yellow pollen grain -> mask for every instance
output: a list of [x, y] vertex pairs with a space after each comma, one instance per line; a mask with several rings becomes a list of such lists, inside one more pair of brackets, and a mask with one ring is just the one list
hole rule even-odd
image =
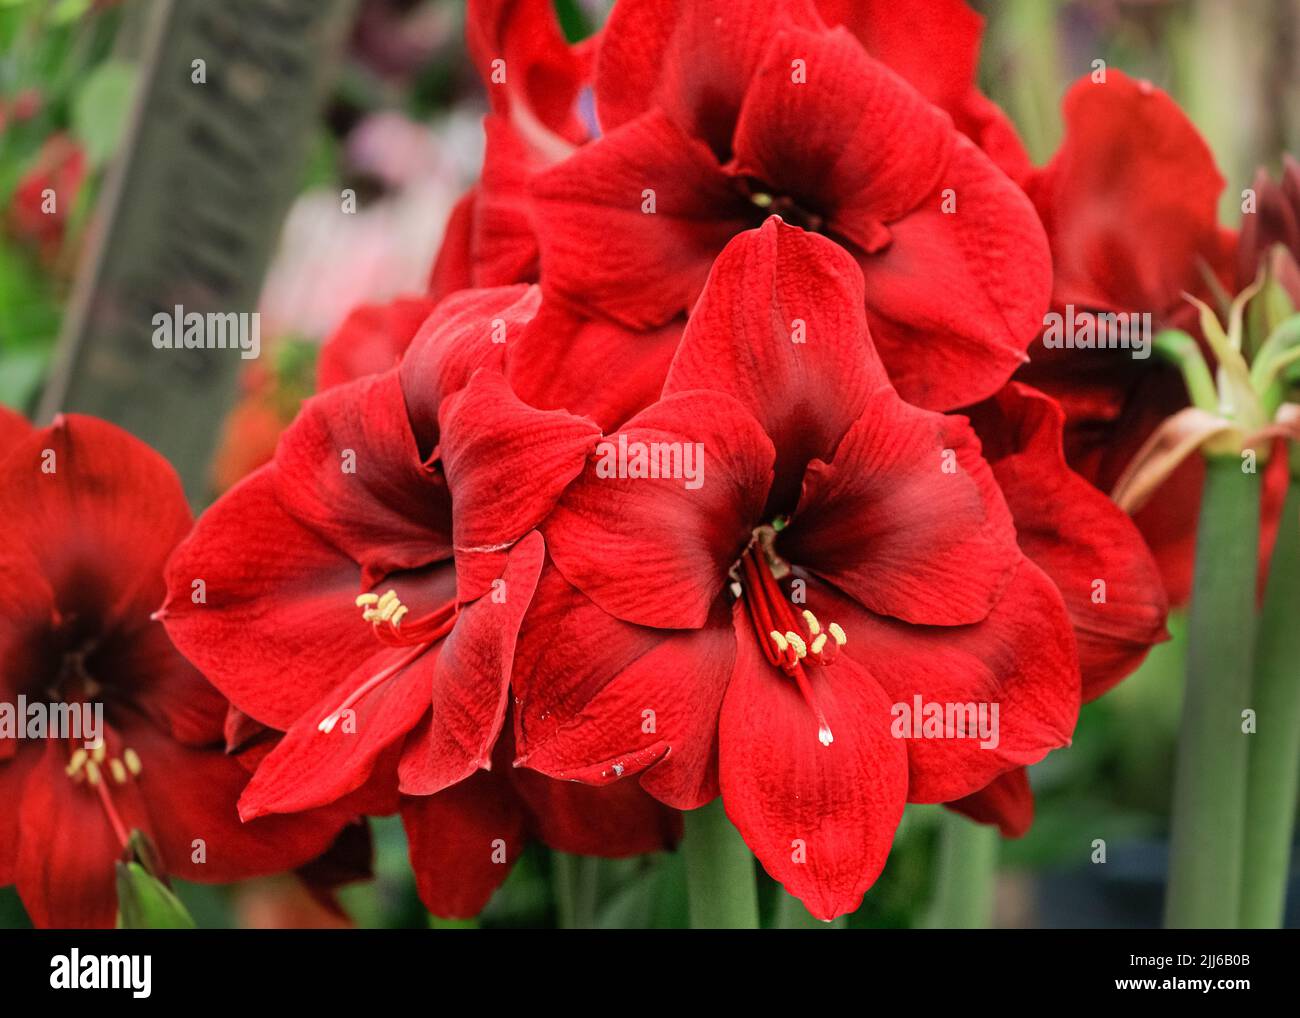
[[142, 771], [142, 762], [139, 756], [135, 750], [131, 748], [125, 748], [123, 755], [123, 760], [127, 769], [131, 775], [138, 776]]
[[363, 593], [356, 598], [354, 603], [356, 607], [362, 608], [371, 606], [377, 603], [379, 599], [378, 595], [371, 593]]
[[811, 645], [811, 654], [820, 656], [828, 640], [826, 633], [821, 633], [816, 636]]
[[101, 778], [101, 773], [98, 764], [93, 760], [86, 762], [85, 769], [87, 777], [91, 785], [99, 785]]
[[807, 646], [804, 640], [797, 634], [792, 631], [788, 631], [785, 635], [785, 638], [795, 650], [797, 657], [801, 659], [807, 657]]
[[77, 749], [72, 755], [65, 770], [68, 776], [74, 776], [78, 774], [86, 763], [88, 759], [88, 752], [84, 749]]
[[121, 760], [114, 758], [109, 761], [110, 771], [114, 781], [118, 784], [125, 784], [128, 779], [128, 774], [126, 769]]
[[846, 636], [842, 628], [837, 623], [831, 622], [828, 627], [829, 632], [839, 646], [844, 646], [847, 642]]
[[768, 634], [774, 642], [779, 652], [784, 653], [788, 647], [787, 639], [777, 631], [773, 630]]
[[809, 628], [810, 633], [814, 638], [821, 633], [821, 627], [819, 621], [811, 611], [804, 609], [802, 614]]

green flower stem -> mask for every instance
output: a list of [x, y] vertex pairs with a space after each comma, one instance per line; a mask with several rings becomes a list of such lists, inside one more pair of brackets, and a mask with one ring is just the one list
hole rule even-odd
[[1241, 909], [1241, 922], [1244, 927], [1277, 928], [1282, 922], [1300, 776], [1300, 620], [1295, 616], [1300, 600], [1300, 478], [1293, 472], [1300, 467], [1300, 454], [1292, 452], [1293, 475], [1286, 496], [1280, 529], [1273, 554], [1256, 643], [1252, 708], [1256, 711], [1258, 731], [1250, 737]]
[[1242, 731], [1242, 711], [1249, 706], [1255, 623], [1255, 596], [1259, 540], [1260, 476], [1243, 471], [1239, 456], [1208, 456], [1198, 529], [1189, 628], [1186, 683], [1176, 765], [1172, 809], [1171, 853], [1164, 923], [1171, 928], [1236, 928], [1239, 918], [1249, 739]]
[[552, 852], [552, 866], [558, 926], [562, 929], [589, 929], [595, 926], [599, 891], [600, 859], [595, 857], [578, 856], [559, 852]]
[[683, 845], [686, 867], [690, 923], [692, 929], [758, 929], [759, 921], [753, 856], [725, 814], [720, 798], [707, 805], [684, 814], [685, 835]]
[[996, 827], [977, 823], [955, 812], [945, 810], [941, 819], [935, 896], [927, 925], [933, 928], [964, 929], [984, 929], [992, 926], [994, 891], [1000, 835]]

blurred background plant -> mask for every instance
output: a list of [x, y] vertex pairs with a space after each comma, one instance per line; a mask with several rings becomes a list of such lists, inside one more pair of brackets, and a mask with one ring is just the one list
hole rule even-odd
[[[314, 133], [309, 158], [261, 292], [264, 357], [243, 373], [239, 403], [228, 413], [211, 475], [214, 493], [268, 459], [280, 431], [313, 389], [318, 346], [356, 305], [422, 291], [452, 205], [479, 171], [485, 101], [463, 42], [463, 0], [364, 0], [358, 4], [341, 67]], [[0, 0], [0, 386], [0, 402], [31, 414], [48, 373], [83, 245], [109, 165], [120, 146], [139, 74], [147, 2], [140, 0]], [[1300, 153], [1300, 4], [1288, 0], [985, 0], [974, 4], [989, 20], [980, 72], [983, 89], [1012, 115], [1035, 162], [1045, 162], [1061, 139], [1060, 97], [1098, 59], [1167, 90], [1202, 130], [1227, 180], [1220, 211], [1224, 224], [1238, 224], [1240, 196], [1261, 164], [1276, 173], [1283, 152]], [[1157, 648], [1137, 674], [1084, 710], [1073, 744], [1031, 770], [1038, 815], [1028, 836], [1003, 844], [995, 909], [1000, 925], [1151, 926], [1159, 922], [1175, 735], [1179, 716], [1186, 626], [1175, 616], [1172, 641]], [[670, 855], [623, 861], [556, 859], [534, 844], [479, 920], [481, 926], [682, 926], [687, 920], [682, 858]], [[339, 909], [327, 908], [291, 876], [225, 888], [180, 885], [178, 892], [200, 926], [422, 926], [431, 922], [416, 896], [399, 821], [373, 821], [374, 879], [342, 889]], [[932, 898], [938, 807], [910, 807], [884, 874], [848, 926], [924, 926]], [[561, 23], [570, 40], [582, 39], [604, 20], [606, 0], [556, 0]], [[766, 879], [761, 902], [767, 924], [802, 925], [808, 918]], [[27, 922], [12, 890], [0, 890], [0, 926]], [[577, 873], [587, 892], [561, 908], [553, 898], [557, 883]], [[350, 187], [357, 197], [357, 215], [339, 216], [339, 194]], [[1107, 866], [1091, 865], [1097, 841], [1105, 841]], [[41, 207], [49, 188], [63, 204], [52, 212]], [[1300, 918], [1293, 886], [1287, 925]]]

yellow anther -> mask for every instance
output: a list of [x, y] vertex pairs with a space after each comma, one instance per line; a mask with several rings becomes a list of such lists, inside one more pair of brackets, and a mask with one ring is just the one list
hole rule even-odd
[[66, 774], [71, 777], [77, 776], [88, 760], [88, 752], [84, 749], [77, 749], [72, 755], [65, 770]]
[[123, 753], [123, 760], [127, 769], [131, 775], [138, 776], [142, 771], [142, 762], [139, 756], [135, 750], [131, 748], [126, 748]]
[[379, 595], [372, 593], [363, 593], [355, 599], [355, 606], [362, 608], [371, 606], [377, 603], [379, 599]]
[[396, 603], [400, 603], [396, 591], [391, 588], [382, 595], [376, 603], [376, 609], [381, 612], [385, 610], [390, 604]]
[[826, 633], [820, 633], [814, 639], [811, 645], [811, 652], [815, 657], [821, 654], [828, 640]]
[[801, 659], [807, 657], [807, 646], [802, 637], [792, 631], [789, 631], [784, 634], [785, 638], [794, 649], [797, 657]]
[[399, 628], [403, 617], [408, 613], [409, 609], [405, 605], [399, 604], [397, 608], [393, 613], [391, 619], [389, 620], [394, 628]]
[[85, 766], [85, 771], [88, 779], [91, 785], [99, 785], [101, 778], [101, 773], [98, 764], [93, 760], [89, 760]]
[[105, 761], [106, 755], [106, 747], [102, 740], [92, 748], [91, 753], [92, 760], [97, 764], [101, 764]]
[[395, 598], [386, 604], [381, 605], [378, 610], [379, 621], [387, 622], [391, 620], [396, 613], [403, 607], [400, 601]]
[[128, 778], [128, 774], [126, 769], [121, 760], [114, 758], [109, 761], [109, 767], [114, 781], [118, 784], [125, 784]]
[[821, 627], [819, 621], [811, 611], [804, 609], [802, 614], [809, 628], [810, 633], [814, 638], [821, 633]]
[[783, 653], [788, 649], [788, 643], [785, 637], [777, 631], [774, 630], [769, 633], [770, 638], [775, 642], [778, 652]]
[[831, 622], [828, 627], [829, 632], [839, 646], [843, 646], [847, 643], [847, 639], [843, 629], [837, 623]]

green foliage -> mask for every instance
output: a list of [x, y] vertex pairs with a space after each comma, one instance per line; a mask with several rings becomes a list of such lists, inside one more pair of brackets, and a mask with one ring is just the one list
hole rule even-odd
[[82, 144], [92, 168], [101, 168], [118, 148], [125, 126], [135, 88], [137, 73], [134, 65], [121, 61], [109, 60], [96, 67], [77, 94], [72, 111], [72, 132]]

